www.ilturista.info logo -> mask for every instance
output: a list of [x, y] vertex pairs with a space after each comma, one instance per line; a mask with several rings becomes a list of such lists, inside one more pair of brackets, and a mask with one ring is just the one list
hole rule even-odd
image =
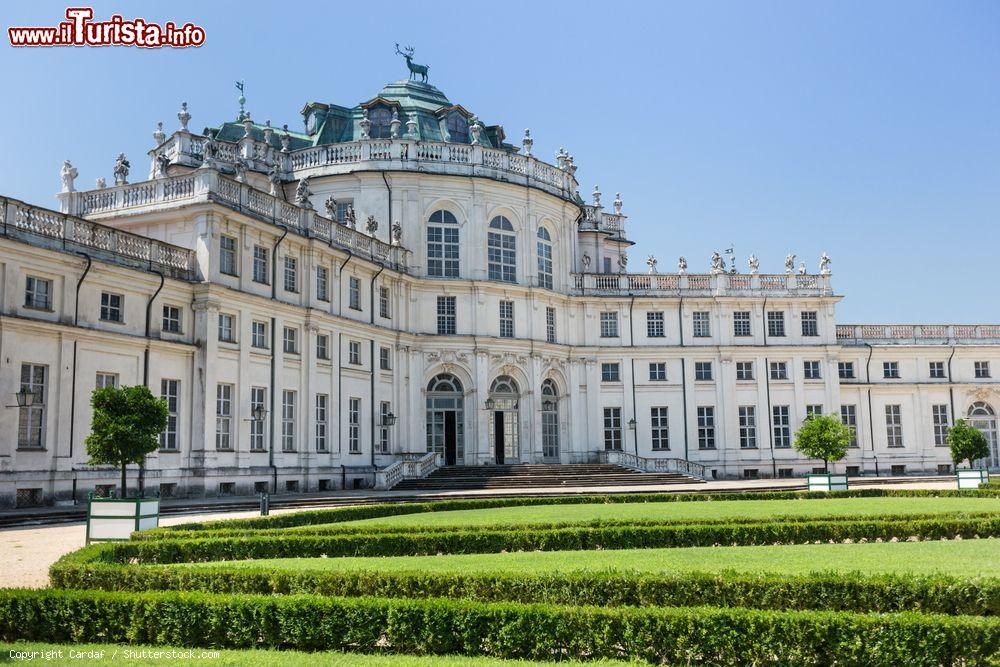
[[139, 18], [125, 19], [120, 15], [112, 15], [108, 21], [92, 21], [94, 9], [87, 7], [71, 7], [66, 9], [65, 16], [68, 20], [51, 27], [8, 27], [8, 34], [11, 45], [17, 47], [86, 46], [133, 46], [147, 48], [173, 47], [180, 48], [201, 46], [205, 40], [205, 32], [203, 28], [189, 22], [179, 27], [172, 21], [162, 25]]

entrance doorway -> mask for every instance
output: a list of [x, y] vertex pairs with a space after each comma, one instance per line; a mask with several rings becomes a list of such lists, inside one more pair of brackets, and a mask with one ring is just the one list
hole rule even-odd
[[499, 376], [494, 381], [490, 389], [488, 400], [490, 427], [489, 432], [495, 464], [518, 463], [520, 458], [518, 421], [519, 411], [519, 390], [516, 381], [508, 376]]
[[442, 374], [433, 378], [427, 386], [426, 413], [427, 451], [441, 454], [446, 465], [456, 465], [464, 460], [464, 440], [463, 435], [464, 413], [464, 396], [462, 384], [454, 375]]
[[541, 392], [542, 396], [541, 411], [542, 421], [542, 457], [545, 462], [558, 462], [560, 456], [559, 433], [558, 396], [557, 388], [553, 380], [547, 378], [542, 384]]
[[978, 465], [985, 465], [988, 469], [993, 470], [1000, 468], [1000, 451], [998, 451], [998, 440], [997, 417], [992, 407], [984, 402], [976, 402], [968, 409], [968, 417], [971, 425], [981, 431], [987, 439], [990, 453], [987, 458], [974, 462]]

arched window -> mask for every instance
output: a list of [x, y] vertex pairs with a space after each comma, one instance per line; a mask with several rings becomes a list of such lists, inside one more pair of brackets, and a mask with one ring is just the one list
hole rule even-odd
[[541, 390], [542, 396], [542, 452], [543, 458], [549, 461], [558, 461], [559, 457], [558, 399], [558, 391], [554, 381], [547, 378], [542, 384]]
[[490, 223], [488, 234], [488, 279], [516, 283], [516, 240], [510, 220], [503, 216], [495, 216]]
[[458, 222], [454, 215], [449, 211], [441, 209], [432, 213], [428, 221], [427, 234], [427, 275], [432, 277], [459, 278], [459, 235]]
[[973, 467], [984, 465], [991, 470], [1000, 467], [1000, 444], [998, 444], [998, 420], [994, 409], [986, 402], [975, 402], [968, 409], [969, 424], [982, 432], [987, 439], [989, 454], [986, 458], [975, 462]]
[[446, 119], [446, 127], [448, 134], [448, 139], [450, 142], [463, 143], [469, 143], [468, 121], [460, 112], [451, 112]]
[[371, 138], [377, 139], [390, 137], [390, 124], [392, 117], [392, 112], [384, 106], [380, 105], [369, 108], [369, 120], [371, 123], [369, 134]]
[[432, 378], [428, 383], [426, 397], [426, 433], [427, 451], [437, 453], [443, 456], [446, 465], [454, 465], [464, 459], [464, 399], [462, 382], [450, 373], [442, 373]]
[[427, 387], [428, 392], [446, 393], [463, 392], [463, 387], [461, 381], [453, 375], [445, 373], [438, 375], [431, 379]]
[[545, 227], [539, 227], [537, 235], [537, 257], [538, 285], [543, 288], [552, 289], [553, 285], [553, 272], [552, 249], [551, 237], [548, 231]]

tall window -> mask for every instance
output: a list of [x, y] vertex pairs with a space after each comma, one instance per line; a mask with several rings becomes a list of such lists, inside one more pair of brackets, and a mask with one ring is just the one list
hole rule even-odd
[[615, 362], [606, 362], [601, 364], [601, 382], [621, 382], [620, 369], [620, 364]]
[[651, 407], [651, 445], [653, 450], [669, 450], [668, 408], [664, 406], [658, 407]]
[[262, 321], [253, 321], [251, 329], [251, 345], [256, 348], [265, 349], [268, 347], [267, 332], [267, 323]]
[[431, 215], [428, 222], [427, 235], [427, 276], [436, 277], [459, 278], [459, 231], [457, 219], [451, 212], [444, 210], [438, 210]]
[[885, 405], [885, 415], [887, 438], [887, 446], [891, 448], [903, 448], [903, 439], [901, 417], [901, 405]]
[[26, 276], [25, 303], [25, 307], [44, 310], [50, 310], [52, 307], [53, 282], [49, 280], [32, 276]]
[[330, 360], [329, 340], [329, 336], [326, 334], [317, 334], [316, 339], [316, 358], [322, 360]]
[[710, 381], [713, 379], [712, 368], [712, 362], [695, 362], [695, 381]]
[[298, 292], [297, 273], [297, 258], [286, 256], [284, 259], [284, 287], [285, 291], [293, 293]]
[[225, 342], [235, 342], [235, 318], [232, 314], [220, 313], [218, 317], [218, 340]]
[[855, 379], [854, 362], [838, 362], [838, 375], [840, 379]]
[[603, 410], [603, 426], [604, 446], [605, 450], [622, 450], [621, 407], [605, 407]]
[[118, 322], [123, 322], [123, 296], [118, 294], [103, 292], [101, 296], [100, 317], [101, 321]]
[[298, 345], [298, 330], [293, 327], [284, 327], [283, 334], [283, 351], [286, 353], [297, 354], [299, 350]]
[[649, 370], [649, 381], [667, 381], [667, 366], [665, 362], [650, 362], [648, 366]]
[[775, 380], [788, 380], [787, 369], [787, 362], [769, 362], [770, 379]]
[[236, 259], [237, 245], [237, 241], [235, 237], [227, 236], [220, 236], [220, 272], [229, 275], [237, 276], [237, 263]]
[[452, 335], [456, 334], [456, 297], [452, 296], [437, 296], [437, 333], [440, 335]]
[[802, 336], [807, 337], [814, 337], [819, 335], [818, 330], [818, 313], [815, 311], [805, 311], [801, 313], [801, 324]]
[[295, 451], [296, 444], [295, 440], [296, 404], [296, 391], [292, 390], [283, 390], [282, 395], [282, 422], [281, 439], [283, 452], [291, 452]]
[[858, 447], [857, 434], [857, 409], [856, 405], [840, 405], [841, 422], [851, 430], [851, 436], [850, 447]]
[[514, 301], [502, 300], [499, 303], [499, 333], [500, 337], [510, 338], [514, 338]]
[[392, 369], [391, 356], [391, 349], [385, 346], [381, 346], [379, 352], [379, 364], [380, 370], [388, 371]]
[[270, 252], [268, 248], [256, 244], [253, 249], [253, 265], [252, 278], [254, 282], [265, 284], [269, 284], [270, 280], [269, 273], [269, 256]]
[[948, 404], [939, 404], [937, 405], [932, 405], [932, 418], [934, 438], [934, 444], [937, 446], [943, 446], [947, 445], [946, 437], [949, 424], [948, 411]]
[[[251, 419], [250, 424], [250, 451], [265, 451], [264, 433], [265, 421]], [[250, 405], [252, 414], [258, 409], [264, 409], [266, 406], [266, 387], [251, 387]]]
[[385, 454], [389, 453], [389, 436], [388, 416], [391, 412], [391, 403], [381, 400], [379, 414], [379, 435], [377, 443], [377, 453]]
[[316, 289], [317, 299], [321, 301], [329, 301], [329, 289], [328, 287], [329, 281], [328, 277], [329, 273], [327, 268], [319, 265], [316, 269]]
[[698, 445], [699, 449], [716, 449], [715, 438], [714, 406], [697, 406], [697, 429]]
[[537, 255], [538, 283], [541, 288], [552, 289], [553, 285], [553, 271], [552, 248], [551, 238], [548, 230], [544, 227], [539, 227], [537, 235]]
[[348, 448], [350, 453], [361, 453], [360, 438], [360, 409], [361, 399], [352, 397], [349, 399], [348, 422]]
[[693, 322], [693, 337], [711, 337], [710, 318], [709, 320], [710, 314], [708, 311], [696, 311], [692, 314]]
[[44, 433], [45, 429], [44, 409], [47, 379], [47, 365], [24, 363], [21, 367], [21, 374], [20, 389], [35, 393], [33, 405], [19, 408], [18, 448], [43, 448], [45, 443]]
[[390, 291], [388, 287], [384, 286], [380, 286], [379, 291], [379, 311], [380, 317], [387, 319], [391, 319], [390, 298]]
[[348, 356], [348, 363], [355, 365], [361, 365], [360, 341], [349, 341]]
[[360, 280], [356, 277], [350, 277], [349, 282], [349, 308], [356, 310], [361, 310], [360, 291]]
[[469, 143], [469, 132], [467, 119], [460, 113], [456, 111], [453, 111], [446, 116], [446, 127], [448, 134], [448, 141], [456, 143]]
[[618, 313], [616, 312], [605, 311], [600, 313], [600, 336], [603, 338], [613, 338], [619, 336], [618, 319]]
[[772, 416], [774, 448], [787, 448], [791, 446], [790, 408], [786, 405], [772, 406]]
[[513, 228], [509, 220], [503, 216], [497, 216], [490, 222], [487, 241], [488, 279], [509, 282], [516, 282], [516, 239]]
[[181, 333], [181, 310], [178, 306], [164, 305], [162, 308], [162, 331], [170, 333]]
[[549, 343], [554, 343], [557, 341], [556, 328], [556, 311], [554, 307], [546, 307], [546, 341]]
[[747, 337], [751, 336], [751, 326], [750, 311], [735, 311], [733, 314], [734, 337]]
[[160, 448], [169, 451], [176, 451], [178, 447], [179, 400], [180, 381], [175, 379], [161, 379], [161, 392], [160, 397], [167, 402], [168, 415], [165, 429], [160, 435]]
[[738, 406], [740, 449], [757, 449], [756, 406]]
[[820, 361], [812, 360], [803, 361], [804, 367], [804, 379], [809, 380], [817, 380], [821, 379], [821, 370]]
[[661, 338], [665, 336], [664, 315], [663, 311], [656, 311], [652, 312], [647, 312], [647, 337], [654, 338]]
[[386, 107], [382, 105], [378, 105], [368, 108], [370, 125], [369, 130], [369, 136], [374, 139], [381, 139], [390, 138], [391, 134], [391, 130], [392, 112]]
[[542, 384], [541, 390], [542, 396], [542, 450], [543, 458], [547, 460], [558, 460], [559, 456], [558, 392], [554, 381], [550, 379], [545, 379]]
[[768, 336], [773, 337], [785, 337], [785, 325], [784, 312], [780, 311], [767, 311], [767, 320]]
[[929, 376], [933, 379], [942, 379], [946, 377], [945, 370], [945, 365], [943, 361], [931, 361], [929, 364]]
[[883, 376], [887, 379], [896, 379], [900, 378], [898, 361], [888, 361], [883, 363]]
[[315, 398], [315, 446], [317, 452], [326, 452], [328, 448], [327, 428], [328, 424], [328, 402], [329, 398], [327, 394], [317, 394]]
[[737, 381], [750, 381], [754, 380], [753, 361], [747, 361], [745, 362], [736, 362], [736, 377]]
[[220, 383], [217, 385], [216, 408], [217, 417], [216, 430], [216, 448], [219, 450], [232, 450], [232, 399], [233, 385]]

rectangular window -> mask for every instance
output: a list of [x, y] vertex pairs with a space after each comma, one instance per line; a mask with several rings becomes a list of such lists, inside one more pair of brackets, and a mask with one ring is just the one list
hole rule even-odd
[[751, 336], [751, 315], [750, 311], [735, 311], [733, 315], [734, 337], [747, 337]]
[[227, 275], [237, 276], [237, 261], [236, 257], [237, 249], [237, 238], [229, 236], [220, 236], [220, 272]]
[[903, 439], [901, 419], [901, 405], [885, 405], [885, 415], [887, 438], [887, 446], [891, 448], [903, 448]]
[[488, 279], [493, 280], [511, 282], [516, 282], [516, 238], [514, 234], [488, 231], [487, 236], [487, 247]]
[[316, 269], [316, 293], [317, 299], [324, 302], [329, 301], [329, 272], [327, 268], [319, 265]]
[[601, 370], [602, 382], [621, 382], [620, 371], [620, 367], [619, 363], [601, 363]]
[[932, 420], [935, 446], [945, 446], [948, 444], [946, 439], [949, 423], [948, 408], [948, 404], [940, 404], [936, 405], [932, 405]]
[[898, 379], [900, 376], [898, 362], [892, 361], [883, 362], [883, 376], [887, 379]]
[[[265, 451], [265, 445], [264, 434], [265, 430], [265, 419], [258, 420], [254, 419], [250, 419], [250, 450], [256, 452]], [[251, 387], [250, 406], [252, 415], [262, 410], [266, 409], [266, 387]]]
[[284, 327], [283, 334], [283, 351], [286, 353], [297, 354], [299, 350], [298, 345], [298, 330], [293, 327]]
[[349, 279], [349, 308], [356, 310], [361, 310], [360, 293], [360, 280], [354, 276]]
[[109, 387], [115, 388], [119, 386], [119, 376], [115, 373], [97, 372], [95, 386], [96, 389], [101, 389]]
[[328, 448], [327, 428], [328, 424], [328, 394], [317, 394], [315, 398], [315, 446], [317, 452], [326, 452]]
[[30, 276], [26, 276], [25, 303], [25, 307], [44, 310], [52, 310], [52, 304], [53, 284], [51, 280]]
[[349, 341], [349, 351], [348, 360], [351, 365], [361, 365], [360, 341]]
[[101, 321], [116, 322], [123, 322], [123, 296], [118, 294], [103, 292], [101, 296], [100, 317]]
[[34, 393], [34, 400], [31, 406], [19, 408], [18, 448], [44, 448], [45, 438], [45, 412], [44, 408], [47, 380], [47, 366], [43, 365], [26, 363], [21, 365], [21, 376], [20, 389]]
[[815, 311], [805, 311], [801, 313], [801, 320], [802, 336], [807, 337], [815, 337], [819, 335], [818, 330], [818, 313]]
[[750, 381], [754, 380], [754, 364], [750, 361], [746, 361], [742, 362], [736, 362], [736, 377], [737, 381]]
[[659, 311], [657, 312], [647, 312], [647, 337], [654, 338], [665, 338], [664, 313]]
[[770, 362], [769, 367], [771, 380], [786, 380], [788, 379], [786, 362]]
[[715, 439], [714, 406], [697, 406], [697, 423], [698, 447], [703, 450], [716, 448]]
[[224, 342], [235, 342], [235, 318], [232, 314], [220, 313], [218, 317], [218, 340]]
[[161, 379], [161, 390], [160, 397], [167, 402], [168, 415], [165, 429], [160, 435], [160, 448], [169, 451], [174, 451], [178, 449], [180, 381], [175, 379]]
[[269, 256], [270, 252], [268, 248], [257, 245], [253, 247], [253, 281], [259, 283], [266, 284], [270, 284], [269, 267]]
[[929, 364], [929, 376], [933, 379], [943, 379], [946, 377], [945, 372], [945, 365], [943, 361], [931, 361]]
[[649, 365], [649, 381], [667, 381], [667, 364], [664, 362], [651, 362]]
[[379, 366], [381, 370], [388, 371], [392, 369], [391, 358], [391, 349], [385, 346], [381, 346], [379, 352]]
[[975, 378], [980, 379], [985, 379], [991, 377], [989, 361], [974, 361], [974, 368]]
[[603, 273], [608, 274], [612, 273], [611, 267], [612, 269], [612, 261], [610, 257], [603, 257]]
[[804, 366], [804, 380], [817, 380], [821, 379], [821, 370], [820, 361], [807, 360], [803, 362]]
[[454, 224], [440, 226], [432, 225], [427, 227], [427, 268], [428, 276], [437, 277], [455, 278], [459, 277], [459, 228]]
[[821, 416], [823, 413], [823, 404], [809, 404], [805, 406], [806, 415], [806, 419], [816, 416]]
[[556, 334], [556, 310], [552, 307], [546, 307], [546, 341], [549, 343], [556, 343], [557, 339]]
[[652, 449], [662, 451], [669, 450], [668, 407], [651, 407], [651, 439]]
[[712, 362], [695, 362], [695, 381], [710, 381], [713, 379], [712, 370]]
[[384, 286], [380, 286], [379, 291], [379, 309], [380, 317], [387, 319], [391, 319], [390, 296], [390, 291], [388, 287]]
[[377, 453], [385, 454], [389, 454], [389, 427], [388, 422], [391, 411], [391, 403], [384, 401], [380, 402], [379, 425], [379, 437], [377, 443]]
[[756, 414], [756, 406], [738, 406], [740, 449], [753, 449], [757, 448]]
[[267, 323], [262, 321], [252, 321], [251, 341], [252, 347], [263, 349], [268, 349], [267, 330]]
[[296, 397], [297, 392], [293, 390], [283, 390], [282, 395], [282, 416], [281, 443], [283, 452], [293, 452], [296, 448], [296, 435], [295, 431], [296, 419]]
[[500, 337], [510, 338], [514, 338], [514, 301], [502, 300], [499, 303], [499, 333]]
[[605, 407], [603, 410], [603, 426], [604, 446], [605, 450], [622, 450], [621, 407]]
[[169, 333], [181, 333], [181, 308], [169, 305], [162, 306], [162, 331]]
[[354, 215], [353, 210], [353, 199], [336, 200], [336, 221], [345, 226], [347, 224], [351, 215]]
[[456, 297], [450, 296], [437, 296], [437, 333], [440, 335], [452, 335], [456, 334]]
[[316, 339], [316, 357], [320, 360], [330, 360], [329, 336], [325, 334], [317, 334]]
[[693, 318], [693, 337], [711, 337], [710, 317], [710, 313], [707, 311], [695, 311], [692, 316]]
[[226, 451], [232, 449], [232, 399], [233, 385], [220, 383], [217, 385], [216, 408], [216, 449]]
[[787, 448], [791, 446], [790, 408], [786, 405], [781, 406], [772, 406], [772, 416], [774, 448]]
[[855, 379], [854, 363], [852, 362], [838, 362], [838, 375], [840, 379]]
[[600, 312], [600, 336], [603, 338], [613, 338], [619, 336], [618, 321], [618, 312]]
[[842, 424], [848, 427], [851, 431], [851, 438], [850, 447], [858, 447], [857, 434], [857, 410], [855, 405], [840, 405], [840, 411]]
[[785, 329], [784, 312], [780, 311], [767, 311], [767, 320], [768, 336], [773, 337], [785, 337]]
[[292, 293], [298, 293], [297, 270], [297, 259], [293, 257], [287, 256], [284, 259], [284, 291]]
[[361, 453], [360, 436], [360, 412], [361, 398], [349, 398], [348, 423], [348, 448], [350, 453], [356, 454]]

